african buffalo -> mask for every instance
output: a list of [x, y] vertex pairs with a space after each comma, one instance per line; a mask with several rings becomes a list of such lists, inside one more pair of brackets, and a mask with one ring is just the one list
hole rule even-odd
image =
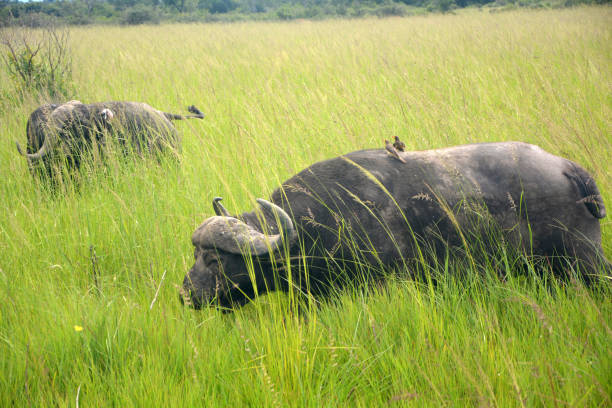
[[568, 160], [548, 153], [536, 146], [518, 142], [474, 144], [429, 151], [398, 152], [403, 161], [396, 160], [383, 149], [358, 151], [314, 164], [288, 180], [272, 193], [271, 202], [259, 199], [260, 209], [232, 217], [216, 198], [213, 203], [216, 216], [206, 219], [192, 235], [196, 262], [186, 275], [181, 290], [181, 299], [198, 308], [213, 302], [222, 307], [244, 304], [257, 294], [274, 289], [286, 290], [290, 284], [315, 295], [324, 294], [329, 287], [342, 284], [341, 273], [350, 280], [363, 272], [376, 274], [386, 269], [445, 260], [446, 255], [459, 256], [478, 265], [477, 248], [492, 245], [512, 249], [527, 258], [543, 262], [561, 275], [573, 269], [589, 280], [595, 275], [608, 275], [612, 270], [602, 251], [599, 219], [605, 217], [604, 203], [593, 178], [580, 166]]
[[82, 153], [93, 147], [104, 147], [108, 142], [107, 135], [111, 135], [118, 145], [124, 149], [130, 149], [140, 154], [148, 152], [159, 152], [169, 149], [180, 149], [180, 137], [171, 121], [192, 118], [203, 118], [204, 114], [192, 105], [188, 109], [193, 115], [184, 116], [160, 111], [144, 103], [134, 102], [107, 102], [84, 104], [78, 101], [70, 101], [63, 104], [48, 104], [39, 107], [31, 114], [26, 126], [28, 143], [25, 154], [17, 142], [17, 150], [27, 158], [32, 168], [39, 164], [50, 174], [52, 173], [52, 162], [56, 159], [65, 160], [70, 166], [79, 167]]

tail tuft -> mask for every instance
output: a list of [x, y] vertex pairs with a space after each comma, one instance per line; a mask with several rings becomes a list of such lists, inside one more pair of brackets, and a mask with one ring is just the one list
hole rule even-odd
[[596, 218], [601, 219], [606, 216], [606, 211], [603, 199], [596, 184], [594, 179], [582, 168], [574, 163], [571, 163], [571, 170], [563, 174], [575, 183], [581, 195], [580, 199], [575, 202], [579, 203], [583, 203], [591, 214]]
[[200, 118], [204, 118], [205, 114], [196, 107], [197, 106], [192, 105], [187, 108], [189, 112], [190, 112], [196, 115]]

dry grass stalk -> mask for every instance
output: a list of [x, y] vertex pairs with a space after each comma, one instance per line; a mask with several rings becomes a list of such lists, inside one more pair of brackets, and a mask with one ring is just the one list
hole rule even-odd
[[76, 408], [79, 408], [79, 397], [80, 395], [81, 383], [78, 387], [76, 396], [75, 403]]
[[29, 347], [30, 349], [29, 342], [28, 342], [26, 346], [25, 370], [24, 375], [24, 387], [25, 391], [28, 401], [28, 406], [32, 406], [31, 401], [30, 393], [28, 385], [28, 373], [29, 351]]
[[89, 249], [90, 253], [90, 257], [92, 265], [92, 274], [94, 282], [96, 289], [100, 290], [98, 283], [98, 278], [97, 278], [99, 271], [98, 269], [97, 258], [94, 245], [90, 245]]
[[530, 307], [535, 313], [537, 318], [550, 336], [553, 332], [553, 328], [549, 320], [540, 306], [534, 301], [530, 299], [513, 297], [513, 298], [508, 299], [512, 301], [517, 301], [526, 305]]
[[388, 403], [390, 403], [409, 400], [413, 400], [417, 398], [419, 394], [415, 392], [411, 392], [405, 391], [401, 393], [393, 396], [388, 400]]
[[159, 291], [164, 280], [166, 274], [166, 270], [164, 270], [164, 271], [157, 289], [153, 299], [150, 305], [149, 311], [150, 309], [151, 311], [154, 304], [157, 299], [159, 292]]

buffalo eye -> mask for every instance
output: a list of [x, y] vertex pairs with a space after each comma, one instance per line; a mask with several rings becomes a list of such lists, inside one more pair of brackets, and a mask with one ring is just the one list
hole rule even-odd
[[218, 266], [219, 262], [218, 258], [216, 255], [216, 254], [209, 253], [206, 257], [205, 262], [206, 266], [210, 268], [215, 267], [215, 268]]
[[203, 251], [197, 246], [195, 246], [194, 249], [194, 259], [196, 260], [203, 255]]

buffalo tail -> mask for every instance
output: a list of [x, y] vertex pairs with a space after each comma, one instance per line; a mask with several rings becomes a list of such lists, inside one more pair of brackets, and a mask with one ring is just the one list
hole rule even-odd
[[596, 218], [600, 219], [606, 217], [606, 211], [603, 199], [596, 184], [594, 179], [582, 167], [570, 162], [570, 170], [565, 172], [563, 174], [575, 183], [582, 197], [576, 203], [583, 203], [591, 214]]

